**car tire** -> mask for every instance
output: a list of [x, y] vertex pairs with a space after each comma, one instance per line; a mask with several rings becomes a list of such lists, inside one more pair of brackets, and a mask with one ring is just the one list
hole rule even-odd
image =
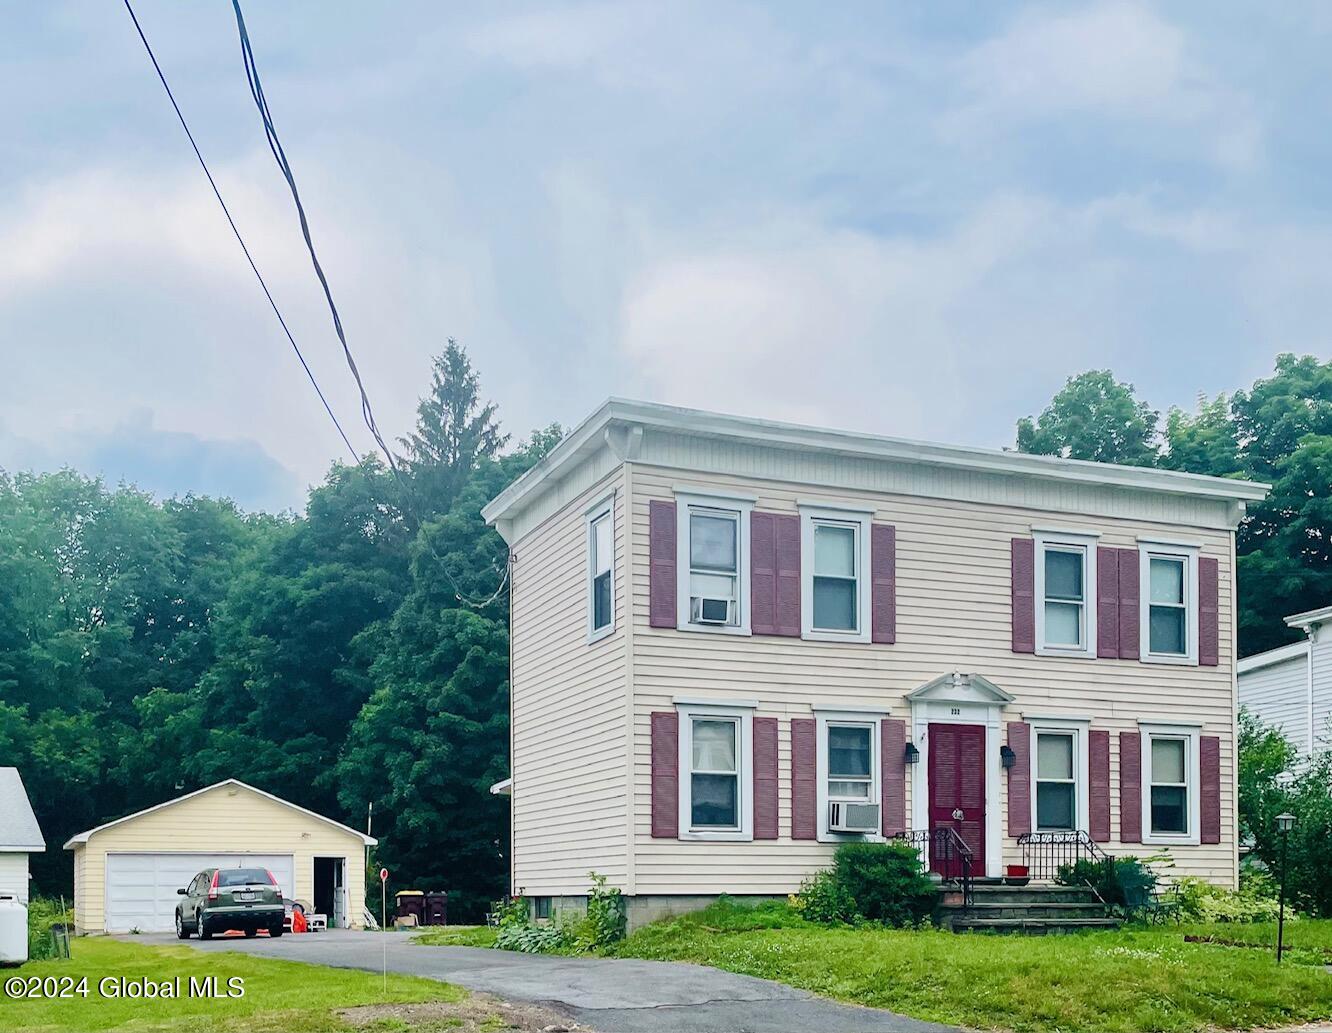
[[269, 928], [270, 937], [276, 938], [281, 937], [284, 933], [285, 929], [282, 923]]
[[243, 930], [243, 933], [246, 938], [252, 938], [256, 936], [258, 932], [258, 929], [253, 927], [248, 927]]
[[175, 915], [175, 930], [178, 939], [188, 939], [190, 935], [189, 931], [185, 926], [181, 912], [177, 909]]
[[212, 932], [208, 927], [202, 912], [199, 912], [196, 918], [196, 929], [200, 940], [209, 940], [212, 936]]

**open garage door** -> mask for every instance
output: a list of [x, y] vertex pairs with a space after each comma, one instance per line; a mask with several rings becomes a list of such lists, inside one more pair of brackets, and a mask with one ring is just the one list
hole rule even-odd
[[106, 855], [105, 926], [107, 932], [160, 932], [173, 930], [177, 889], [186, 886], [195, 874], [207, 868], [260, 867], [270, 870], [286, 897], [294, 895], [294, 865], [292, 855], [268, 855], [237, 853], [124, 853]]

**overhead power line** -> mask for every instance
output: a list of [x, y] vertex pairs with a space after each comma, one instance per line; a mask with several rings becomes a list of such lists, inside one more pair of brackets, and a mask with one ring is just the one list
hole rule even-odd
[[359, 463], [360, 457], [341, 426], [285, 320], [264, 278], [260, 272], [207, 164], [160, 65], [129, 0], [123, 1], [159, 79], [213, 192], [242, 251], [281, 327], [323, 407], [355, 462]]
[[[317, 254], [306, 213], [294, 175], [274, 123], [265, 95], [239, 0], [232, 0], [246, 74], [252, 97], [261, 116], [269, 148], [287, 184], [298, 214], [302, 235], [316, 275], [321, 286], [344, 357], [360, 395], [363, 420], [384, 456], [401, 492], [404, 502], [415, 517], [418, 529], [423, 527], [423, 520], [415, 504], [414, 489], [403, 476], [399, 463], [378, 428], [371, 402], [350, 347], [329, 283]], [[458, 601], [475, 608], [484, 608], [499, 598], [508, 583], [512, 566], [512, 556], [506, 564], [499, 585], [491, 595], [484, 599], [469, 598], [447, 568], [427, 533], [424, 542], [439, 563], [439, 568], [453, 588]]]

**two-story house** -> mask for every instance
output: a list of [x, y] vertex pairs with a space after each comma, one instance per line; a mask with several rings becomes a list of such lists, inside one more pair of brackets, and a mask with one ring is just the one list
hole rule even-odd
[[1032, 844], [1061, 842], [1060, 850], [1173, 855], [1177, 873], [1236, 883], [1234, 533], [1247, 501], [1264, 497], [1263, 484], [847, 433], [612, 399], [483, 510], [512, 548], [512, 888], [534, 899], [538, 915], [581, 902], [594, 869], [627, 894], [631, 924], [721, 895], [785, 895], [829, 861], [838, 842], [912, 834], [939, 869], [942, 834], [963, 844], [980, 876], [1032, 861]]
[[1305, 632], [1305, 640], [1246, 657], [1238, 663], [1238, 698], [1240, 706], [1250, 711], [1266, 724], [1279, 729], [1304, 758], [1332, 746], [1332, 605], [1285, 618], [1286, 625]]

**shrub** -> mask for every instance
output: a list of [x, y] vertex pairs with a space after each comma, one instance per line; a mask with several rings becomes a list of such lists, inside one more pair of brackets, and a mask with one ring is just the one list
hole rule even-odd
[[1188, 877], [1179, 880], [1178, 886], [1181, 917], [1202, 922], [1257, 922], [1276, 921], [1280, 904], [1275, 891], [1265, 884], [1267, 880], [1250, 880], [1237, 892], [1210, 883], [1198, 878]]
[[592, 887], [588, 895], [587, 915], [585, 921], [588, 946], [599, 949], [607, 947], [625, 937], [627, 924], [624, 902], [621, 892], [618, 888], [607, 888], [607, 878], [595, 872], [589, 872]]
[[525, 953], [559, 953], [572, 946], [574, 939], [572, 932], [568, 927], [551, 925], [517, 924], [501, 925], [494, 942], [494, 948]]
[[493, 903], [491, 909], [497, 920], [497, 925], [501, 928], [528, 925], [530, 919], [528, 902], [523, 896], [507, 897]]
[[1071, 865], [1062, 866], [1057, 872], [1056, 882], [1071, 886], [1090, 886], [1106, 904], [1121, 907], [1141, 904], [1150, 896], [1158, 881], [1156, 874], [1145, 862], [1135, 857], [1122, 857], [1111, 860], [1097, 861], [1082, 859]]
[[916, 925], [930, 915], [936, 902], [937, 892], [935, 885], [923, 872], [920, 855], [916, 848], [906, 843], [844, 843], [835, 853], [833, 870], [838, 880], [855, 903], [856, 910], [865, 919], [895, 926]]
[[71, 929], [73, 928], [73, 917], [72, 910], [62, 910], [60, 904], [55, 900], [34, 897], [28, 902], [28, 924], [29, 960], [42, 960], [56, 957], [51, 931], [53, 925], [63, 923]]
[[792, 902], [797, 912], [805, 919], [825, 925], [848, 924], [855, 922], [858, 917], [855, 901], [845, 887], [830, 868], [818, 872], [803, 881], [799, 893]]

